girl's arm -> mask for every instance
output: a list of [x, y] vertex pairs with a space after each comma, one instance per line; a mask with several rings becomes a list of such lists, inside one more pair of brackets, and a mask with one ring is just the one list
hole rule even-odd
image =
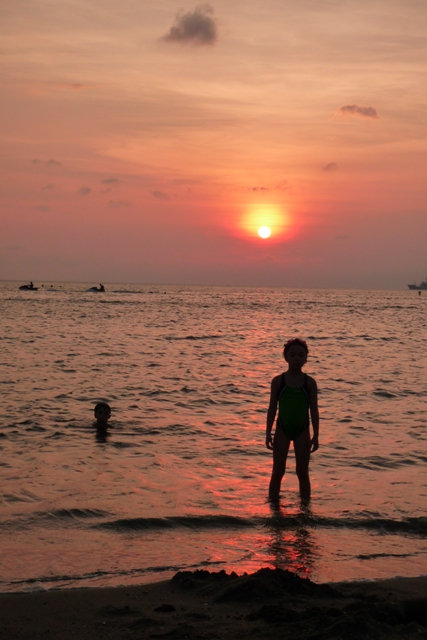
[[280, 376], [273, 378], [271, 385], [270, 401], [267, 413], [266, 434], [266, 446], [269, 450], [273, 448], [272, 443], [272, 430], [277, 410], [278, 396], [278, 381]]
[[313, 437], [311, 440], [311, 447], [310, 451], [315, 452], [319, 447], [319, 421], [318, 398], [318, 393], [316, 381], [312, 378], [310, 378], [309, 390], [310, 392], [310, 414], [313, 430]]

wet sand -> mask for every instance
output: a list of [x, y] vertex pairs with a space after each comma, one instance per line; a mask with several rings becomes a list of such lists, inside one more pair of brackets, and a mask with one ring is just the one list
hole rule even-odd
[[141, 586], [80, 589], [11, 594], [0, 594], [0, 637], [6, 639], [116, 640], [145, 638], [212, 639], [238, 638], [310, 640], [406, 638], [427, 638], [427, 578], [406, 578], [364, 583], [315, 584], [286, 571], [262, 569], [254, 574], [239, 576], [223, 572], [211, 573], [206, 571], [180, 572], [170, 580]]

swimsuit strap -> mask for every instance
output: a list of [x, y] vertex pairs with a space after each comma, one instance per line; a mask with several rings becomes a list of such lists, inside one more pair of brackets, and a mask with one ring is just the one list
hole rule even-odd
[[281, 394], [286, 387], [287, 385], [286, 386], [285, 372], [283, 372], [281, 376], [281, 380], [280, 385], [279, 395], [281, 395]]
[[[285, 376], [285, 372], [283, 372], [281, 376], [281, 378], [278, 397], [280, 398], [280, 397], [283, 392], [287, 387]], [[304, 373], [304, 381], [302, 387], [308, 398], [310, 401], [310, 390], [308, 384], [308, 375]]]
[[303, 387], [309, 399], [310, 399], [310, 390], [308, 384], [308, 378], [307, 374], [304, 373], [304, 380]]

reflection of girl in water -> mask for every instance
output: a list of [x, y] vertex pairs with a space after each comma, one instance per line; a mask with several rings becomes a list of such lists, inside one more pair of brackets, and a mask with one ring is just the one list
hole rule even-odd
[[[297, 337], [285, 343], [283, 355], [288, 365], [288, 370], [272, 379], [270, 401], [267, 414], [266, 441], [267, 448], [273, 450], [273, 467], [269, 490], [269, 498], [277, 501], [279, 497], [281, 482], [285, 472], [290, 443], [293, 442], [296, 461], [296, 471], [299, 482], [301, 499], [309, 502], [311, 493], [309, 474], [309, 466], [310, 454], [318, 449], [319, 445], [318, 437], [319, 433], [319, 415], [317, 401], [317, 385], [315, 380], [301, 371], [307, 361], [308, 353], [308, 348], [305, 342]], [[279, 413], [273, 441], [272, 430], [278, 407]], [[310, 439], [310, 416], [313, 429], [313, 437]]]
[[267, 526], [270, 531], [271, 537], [268, 546], [270, 552], [272, 556], [272, 562], [276, 568], [292, 571], [303, 577], [310, 577], [313, 571], [315, 560], [318, 554], [318, 548], [313, 533], [309, 528], [309, 512], [286, 516], [277, 509], [275, 509]]

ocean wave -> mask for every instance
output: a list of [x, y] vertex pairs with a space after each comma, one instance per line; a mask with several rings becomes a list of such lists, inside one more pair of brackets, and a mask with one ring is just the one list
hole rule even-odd
[[116, 289], [118, 290], [112, 290], [111, 293], [122, 294], [142, 294], [145, 292], [136, 290], [120, 289]]
[[306, 515], [290, 516], [276, 514], [271, 518], [255, 517], [249, 518], [230, 516], [226, 515], [178, 516], [159, 518], [126, 518], [94, 524], [94, 528], [107, 529], [119, 532], [128, 531], [149, 531], [186, 528], [198, 531], [219, 529], [224, 530], [230, 530], [246, 528], [263, 528], [279, 530], [293, 530], [302, 528], [361, 529], [369, 530], [381, 534], [404, 534], [427, 537], [427, 517], [410, 517], [400, 520], [395, 520], [391, 518], [371, 517], [329, 517]]
[[178, 341], [185, 340], [190, 341], [207, 340], [216, 339], [220, 339], [224, 338], [224, 336], [219, 334], [209, 334], [207, 335], [203, 335], [199, 336], [195, 335], [179, 336], [165, 336], [165, 340], [172, 341]]
[[187, 528], [195, 530], [218, 529], [240, 529], [245, 527], [250, 528], [256, 524], [254, 520], [225, 515], [212, 516], [207, 515], [205, 516], [176, 516], [160, 518], [128, 518], [102, 523], [94, 526], [97, 528], [106, 529], [110, 529], [118, 531], [128, 531], [132, 530], [136, 531]]
[[163, 575], [168, 577], [180, 571], [192, 571], [201, 567], [206, 568], [214, 568], [223, 564], [221, 560], [206, 560], [199, 563], [188, 563], [164, 565], [157, 565], [140, 568], [110, 570], [106, 571], [100, 570], [78, 574], [71, 573], [56, 575], [41, 576], [19, 580], [13, 580], [9, 582], [4, 581], [0, 581], [0, 592], [13, 590], [20, 592], [29, 592], [42, 591], [51, 588], [67, 588], [79, 586], [83, 583], [94, 585], [98, 583], [103, 584], [103, 579], [106, 578], [109, 585], [112, 577], [121, 584], [123, 578], [131, 577], [132, 579], [140, 577], [149, 576], [151, 580], [154, 576]]
[[64, 523], [68, 522], [71, 523], [78, 523], [81, 521], [85, 521], [89, 519], [107, 517], [109, 514], [103, 510], [95, 509], [71, 508], [69, 509], [60, 509], [44, 512], [37, 512], [32, 515], [29, 520], [33, 523], [45, 521]]
[[[109, 517], [107, 512], [97, 509], [88, 509], [73, 508], [69, 509], [58, 509], [50, 511], [37, 511], [28, 516], [22, 515], [15, 518], [0, 520], [0, 524], [3, 531], [22, 531], [26, 530], [31, 531], [36, 527], [40, 527], [61, 529], [71, 527], [78, 527], [87, 528], [86, 521], [90, 519], [99, 519]], [[28, 500], [16, 495], [7, 495], [2, 498], [7, 502], [34, 502], [35, 500], [29, 493]]]
[[423, 537], [427, 536], [427, 517], [410, 517], [399, 520], [388, 518], [375, 517], [371, 518], [329, 518], [325, 517], [323, 518], [314, 518], [314, 525], [329, 528], [365, 529], [382, 534], [403, 534], [419, 536]]
[[399, 554], [395, 553], [373, 553], [371, 554], [360, 554], [356, 556], [355, 557], [360, 560], [369, 560], [383, 558], [391, 558], [389, 557], [398, 558], [404, 558], [411, 557], [411, 554], [407, 553], [403, 553]]
[[111, 519], [111, 514], [99, 509], [88, 509], [72, 508], [70, 509], [59, 509], [46, 512], [36, 512], [29, 517], [3, 521], [2, 526], [6, 528], [30, 528], [36, 525], [44, 525], [59, 527], [80, 526], [120, 533], [129, 532], [150, 532], [166, 530], [175, 530], [212, 531], [217, 530], [230, 531], [246, 529], [264, 529], [280, 531], [303, 529], [339, 529], [362, 530], [380, 534], [391, 534], [427, 537], [427, 517], [409, 517], [398, 520], [391, 518], [363, 515], [328, 517], [309, 514], [287, 515], [278, 513], [270, 517], [242, 517], [223, 514], [215, 515], [200, 515], [124, 518]]
[[382, 389], [377, 389], [373, 391], [373, 395], [391, 399], [394, 399], [399, 397], [399, 395]]
[[416, 464], [416, 460], [401, 455], [397, 460], [390, 457], [378, 456], [373, 456], [367, 457], [363, 460], [359, 459], [354, 461], [351, 466], [358, 468], [371, 470], [382, 469], [398, 469], [407, 466], [412, 466]]

